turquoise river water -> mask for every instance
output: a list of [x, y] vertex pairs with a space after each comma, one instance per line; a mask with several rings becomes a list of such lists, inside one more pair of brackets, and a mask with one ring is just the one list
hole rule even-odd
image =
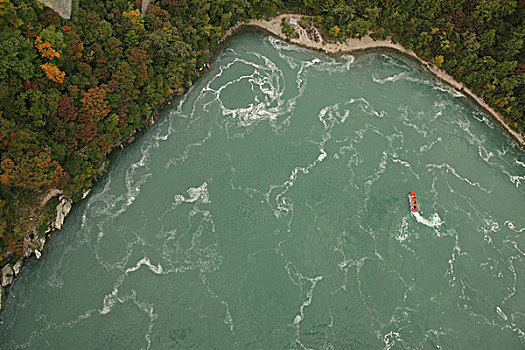
[[[464, 96], [436, 80], [420, 66], [397, 54], [381, 52], [331, 58], [290, 45], [250, 30], [240, 34], [218, 52], [209, 71], [153, 126], [125, 150], [114, 154], [110, 170], [86, 199], [75, 205], [62, 231], [55, 233], [40, 261], [28, 260], [8, 293], [6, 309], [0, 314], [0, 349], [307, 349], [523, 349], [525, 344], [525, 154], [495, 123]], [[416, 190], [422, 212], [418, 217], [409, 214], [408, 191]]]

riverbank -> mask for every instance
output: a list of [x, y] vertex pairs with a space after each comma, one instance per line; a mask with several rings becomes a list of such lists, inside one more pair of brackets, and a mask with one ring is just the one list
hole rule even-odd
[[[360, 39], [348, 39], [342, 42], [335, 43], [324, 41], [317, 29], [313, 27], [311, 29], [317, 33], [310, 32], [298, 25], [294, 25], [304, 16], [296, 14], [283, 14], [266, 20], [252, 20], [247, 23], [239, 23], [227, 31], [221, 41], [224, 41], [243, 28], [250, 27], [261, 29], [270, 34], [281, 39], [302, 47], [319, 51], [332, 55], [337, 55], [357, 53], [380, 49], [387, 49], [396, 51], [416, 61], [425, 67], [432, 74], [440, 80], [463, 94], [472, 100], [494, 118], [523, 149], [525, 149], [525, 137], [514, 130], [506, 123], [502, 115], [496, 111], [483, 100], [462, 83], [457, 81], [445, 71], [439, 68], [433, 64], [420, 58], [414, 51], [406, 49], [400, 44], [394, 43], [390, 40], [376, 40], [368, 35]], [[283, 19], [289, 23], [292, 22], [292, 27], [299, 36], [296, 38], [288, 38], [282, 31], [282, 24]]]

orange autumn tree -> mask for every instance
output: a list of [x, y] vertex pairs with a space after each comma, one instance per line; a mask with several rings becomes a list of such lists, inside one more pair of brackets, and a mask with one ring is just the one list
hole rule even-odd
[[53, 49], [51, 43], [47, 42], [43, 42], [40, 36], [37, 36], [35, 40], [35, 46], [38, 50], [42, 57], [43, 57], [47, 58], [51, 60], [55, 58], [60, 58], [60, 53]]
[[140, 12], [138, 9], [134, 9], [136, 10], [124, 11], [122, 14], [123, 17], [130, 20], [133, 25], [140, 24], [142, 21], [143, 23], [142, 18]]
[[58, 162], [52, 159], [50, 148], [44, 147], [44, 148], [21, 152], [15, 155], [6, 155], [2, 160], [0, 164], [0, 183], [4, 185], [17, 187], [32, 190], [39, 190], [58, 185], [63, 179], [65, 175], [64, 171]]
[[[41, 36], [36, 36], [35, 40], [34, 45], [38, 50], [42, 58], [45, 58], [51, 60], [57, 59], [61, 57], [60, 53], [52, 47], [54, 45], [50, 42], [54, 42], [58, 46], [58, 50], [64, 46], [62, 33], [57, 33], [54, 26], [50, 26], [42, 31], [42, 36], [47, 38], [51, 41], [43, 40]], [[40, 66], [46, 75], [48, 79], [49, 79], [57, 83], [63, 83], [65, 75], [54, 63], [48, 63], [41, 64]]]
[[94, 149], [101, 147], [106, 149], [107, 145], [107, 136], [104, 132], [104, 121], [110, 112], [110, 107], [106, 98], [107, 94], [110, 90], [107, 85], [103, 84], [102, 85], [89, 89], [88, 91], [82, 94], [81, 105], [79, 112], [78, 120], [76, 123], [75, 133], [80, 147], [88, 146], [89, 148]]
[[110, 107], [108, 102], [106, 99], [107, 94], [110, 90], [106, 84], [101, 84], [101, 85], [90, 89], [86, 92], [82, 94], [81, 105], [82, 103], [81, 112], [97, 121], [101, 120], [107, 116], [110, 111]]
[[58, 83], [63, 83], [64, 77], [65, 77], [65, 73], [61, 71], [60, 70], [55, 64], [51, 63], [45, 63], [40, 66], [46, 75], [48, 79]]

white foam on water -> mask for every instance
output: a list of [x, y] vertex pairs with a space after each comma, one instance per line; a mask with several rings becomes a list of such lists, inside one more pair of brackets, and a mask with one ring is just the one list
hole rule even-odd
[[196, 202], [200, 203], [209, 204], [210, 202], [208, 190], [207, 187], [208, 185], [205, 181], [202, 185], [196, 188], [190, 188], [186, 191], [188, 195], [187, 198], [182, 195], [174, 195], [174, 207], [179, 205], [182, 203], [192, 203]]
[[401, 164], [402, 165], [407, 168], [411, 168], [411, 167], [410, 163], [401, 159], [397, 158], [393, 158], [392, 161], [392, 162]]
[[489, 194], [493, 191], [489, 190], [481, 186], [482, 185], [478, 182], [474, 182], [468, 178], [466, 177], [461, 176], [455, 168], [451, 166], [447, 163], [443, 163], [441, 164], [427, 164], [426, 166], [427, 168], [431, 168], [443, 170], [448, 173], [448, 172], [452, 173], [455, 177], [469, 184], [470, 186], [477, 187], [481, 190]]
[[149, 319], [149, 323], [147, 331], [144, 336], [147, 345], [146, 349], [149, 349], [151, 345], [151, 333], [154, 322], [158, 315], [154, 313], [153, 307], [150, 303], [141, 301], [137, 297], [137, 293], [135, 290], [131, 290], [130, 293], [120, 298], [117, 296], [118, 292], [118, 288], [115, 288], [110, 295], [107, 295], [104, 299], [104, 306], [102, 310], [99, 310], [100, 315], [105, 315], [109, 313], [117, 300], [120, 304], [130, 301], [146, 314]]
[[412, 214], [416, 219], [419, 223], [423, 224], [429, 227], [440, 227], [442, 224], [441, 218], [439, 217], [438, 213], [434, 213], [430, 218], [431, 219], [427, 219], [422, 216], [421, 216], [419, 212], [412, 212]]
[[150, 271], [151, 271], [156, 274], [161, 274], [163, 273], [163, 269], [161, 265], [159, 264], [156, 266], [152, 264], [148, 258], [143, 258], [138, 261], [136, 265], [125, 270], [125, 273], [128, 274], [128, 273], [137, 271], [143, 265], [148, 267]]
[[327, 61], [320, 61], [319, 64], [313, 67], [315, 71], [333, 74], [339, 74], [344, 73], [350, 70], [355, 62], [355, 57], [349, 56], [343, 61], [341, 60], [331, 59]]
[[425, 138], [427, 138], [429, 131], [426, 125], [422, 123], [414, 122], [415, 116], [419, 116], [417, 115], [423, 113], [412, 111], [409, 106], [399, 106], [397, 110], [401, 113], [400, 118], [405, 126], [413, 128], [417, 133], [422, 135]]
[[297, 97], [301, 96], [305, 89], [308, 76], [307, 72], [309, 72], [310, 68], [315, 67], [319, 62], [320, 64], [320, 60], [316, 58], [313, 59], [308, 61], [302, 62], [301, 63], [300, 68], [297, 74], [296, 81], [296, 85], [299, 90], [299, 94]]
[[374, 173], [367, 177], [367, 179], [364, 184], [365, 188], [365, 200], [364, 205], [366, 208], [369, 198], [370, 200], [370, 195], [373, 184], [385, 173], [387, 166], [388, 154], [384, 151], [383, 150], [380, 161], [378, 164], [377, 169]]
[[[282, 98], [285, 92], [284, 75], [277, 65], [267, 57], [255, 52], [250, 52], [246, 59], [237, 58], [218, 67], [219, 73], [212, 78], [202, 90], [197, 101], [206, 98], [213, 98], [203, 106], [205, 110], [211, 102], [217, 103], [224, 118], [218, 122], [226, 129], [229, 138], [242, 137], [261, 121], [267, 121], [276, 133], [280, 133], [290, 123], [289, 119], [294, 108], [296, 100], [304, 91], [304, 87], [299, 87], [298, 95], [287, 99]], [[250, 85], [252, 94], [248, 96], [251, 100], [236, 108], [227, 107], [220, 98], [224, 89], [243, 82]], [[216, 87], [219, 78], [223, 72], [236, 69], [239, 64], [249, 68], [252, 72], [230, 80]], [[297, 81], [299, 86], [304, 79], [301, 77], [303, 66], [301, 62], [301, 68], [298, 73]]]
[[[514, 146], [512, 145], [506, 147], [506, 145], [502, 145], [501, 149], [496, 149], [497, 152], [499, 156], [503, 158], [509, 151]], [[514, 160], [518, 163], [515, 163], [519, 165], [520, 162], [516, 159]]]
[[407, 80], [405, 79], [407, 76], [407, 72], [402, 72], [391, 76], [387, 77], [383, 79], [379, 78], [374, 75], [372, 76], [372, 80], [377, 83], [382, 84], [384, 84], [390, 82], [395, 82], [401, 79]]
[[488, 164], [492, 164], [490, 161], [490, 160], [494, 155], [494, 153], [486, 150], [482, 145], [478, 146], [478, 153], [480, 157], [481, 158]]
[[212, 298], [216, 299], [224, 306], [225, 310], [225, 316], [223, 320], [223, 323], [229, 326], [230, 331], [235, 337], [235, 327], [234, 320], [231, 314], [230, 307], [228, 301], [218, 295], [213, 289], [210, 283], [207, 278], [207, 270], [201, 276], [201, 280], [206, 289], [208, 293]]
[[495, 123], [492, 119], [488, 117], [486, 113], [476, 112], [478, 111], [473, 111], [471, 114], [472, 117], [477, 120], [483, 123], [491, 129], [495, 129], [496, 128], [496, 124]]
[[268, 35], [267, 39], [268, 41], [271, 45], [273, 47], [278, 51], [284, 50], [298, 52], [305, 53], [309, 53], [310, 51], [309, 50], [299, 46], [292, 44], [286, 42], [277, 38]]
[[380, 53], [379, 56], [387, 60], [386, 64], [392, 66], [394, 66], [400, 68], [404, 70], [408, 70], [412, 69], [410, 65], [408, 63], [407, 65], [407, 60], [400, 56], [395, 56], [390, 54]]
[[[311, 55], [311, 50], [303, 48], [302, 47], [287, 43], [279, 39], [269, 37], [268, 41], [273, 48], [278, 52], [280, 58], [286, 61], [292, 69], [296, 68], [298, 66], [304, 66], [306, 57], [291, 57], [282, 51], [296, 52]], [[319, 71], [334, 73], [346, 71], [350, 69], [351, 65], [353, 65], [356, 59], [354, 55], [347, 54], [341, 56], [338, 60], [327, 56], [322, 56], [320, 60], [320, 57], [308, 62], [317, 64], [320, 63], [318, 67], [317, 67]]]
[[525, 232], [525, 227], [518, 229], [516, 228], [514, 223], [511, 221], [505, 221], [505, 223], [504, 224], [508, 226], [508, 228], [514, 231], [519, 233], [524, 232]]
[[[318, 276], [314, 278], [309, 278], [304, 276], [299, 273], [300, 279], [301, 279], [300, 284], [302, 292], [303, 290], [303, 281], [301, 280], [305, 280], [312, 285], [310, 287], [306, 292], [306, 298], [303, 302], [300, 307], [299, 312], [295, 317], [293, 321], [293, 324], [295, 328], [295, 343], [299, 344], [303, 348], [305, 348], [300, 339], [300, 324], [305, 317], [304, 313], [304, 309], [310, 305], [312, 301], [314, 288], [316, 287], [317, 283], [323, 279], [323, 276]], [[294, 284], [298, 284], [292, 279], [291, 279]], [[289, 275], [290, 278], [290, 272], [287, 268]]]
[[509, 320], [509, 316], [507, 316], [499, 306], [496, 306], [496, 312], [500, 317], [505, 324], [501, 327], [503, 328], [507, 328], [511, 330], [516, 333], [522, 342], [524, 342], [525, 340], [525, 333], [514, 321], [516, 314], [511, 314]]
[[341, 59], [343, 59], [349, 63], [352, 64], [355, 62], [355, 56], [347, 54], [348, 55], [343, 55], [342, 54]]
[[[465, 97], [462, 93], [448, 85], [434, 79], [427, 79], [417, 78], [410, 75], [414, 70], [409, 66], [402, 65], [398, 63], [393, 59], [385, 55], [380, 55], [383, 57], [388, 59], [387, 66], [395, 66], [403, 69], [404, 71], [389, 77], [384, 78], [380, 78], [375, 75], [372, 76], [372, 80], [378, 84], [382, 84], [396, 82], [400, 80], [403, 81], [407, 81], [428, 86], [435, 90], [438, 90], [449, 94], [454, 97]], [[416, 71], [417, 75], [420, 73]]]
[[105, 315], [109, 313], [112, 309], [117, 299], [116, 299], [118, 292], [118, 288], [114, 288], [111, 293], [105, 296], [104, 297], [103, 302], [103, 306], [102, 310], [98, 310], [101, 315]]
[[383, 111], [377, 112], [373, 107], [367, 99], [360, 97], [362, 98], [352, 98], [346, 101], [341, 103], [337, 103], [333, 105], [327, 106], [321, 109], [318, 116], [319, 121], [322, 123], [325, 130], [328, 130], [332, 128], [337, 124], [344, 124], [348, 119], [351, 113], [349, 108], [355, 104], [357, 106], [366, 114], [375, 116], [381, 118], [385, 117], [386, 113]]
[[[105, 315], [110, 313], [116, 302], [123, 303], [131, 299], [136, 302], [134, 294], [135, 293], [132, 289], [131, 293], [123, 297], [118, 296], [119, 292], [119, 288], [126, 278], [129, 273], [139, 270], [141, 266], [147, 266], [152, 273], [157, 274], [165, 274], [163, 267], [159, 264], [156, 266], [152, 264], [148, 258], [144, 257], [137, 262], [136, 265], [128, 268], [118, 277], [113, 287], [112, 292], [104, 296], [102, 309], [99, 310], [100, 315]], [[145, 310], [142, 306], [141, 309]]]
[[508, 317], [502, 310], [499, 306], [496, 306], [496, 311], [501, 318], [505, 321], [509, 320], [508, 319]]
[[432, 337], [431, 342], [434, 343], [436, 348], [440, 350], [444, 348], [439, 344], [439, 340], [440, 336], [443, 336], [447, 334], [447, 333], [440, 329], [442, 328], [440, 326], [439, 330], [431, 329], [430, 329], [425, 332], [425, 336], [423, 341], [419, 344], [421, 349], [422, 348], [423, 348], [425, 343], [427, 343], [428, 339]]
[[429, 82], [432, 84], [433, 89], [442, 91], [447, 93], [457, 98], [461, 97], [465, 97], [465, 95], [461, 93], [461, 92], [450, 86], [439, 81], [438, 81]]
[[[511, 163], [503, 158], [509, 150], [509, 148], [501, 150], [497, 149], [496, 148], [495, 152], [488, 149], [482, 144], [484, 142], [484, 138], [480, 138], [474, 143], [478, 144], [478, 153], [480, 158], [483, 159], [486, 164], [492, 167], [497, 167], [502, 173], [506, 175], [511, 183], [513, 183], [516, 188], [520, 187], [522, 180], [525, 180], [525, 175], [516, 175], [511, 172], [514, 172], [510, 167]], [[514, 159], [514, 164], [517, 166], [521, 166], [523, 167], [525, 163], [523, 163], [516, 159]], [[518, 173], [521, 169], [517, 169]]]
[[383, 349], [385, 350], [389, 350], [395, 346], [398, 342], [403, 344], [403, 340], [400, 333], [395, 331], [390, 331], [389, 333], [385, 334], [382, 338], [382, 339], [385, 345]]
[[425, 122], [431, 123], [440, 118], [443, 114], [443, 113], [449, 105], [449, 103], [445, 101], [437, 101], [433, 104], [432, 109], [431, 113], [432, 111], [433, 115], [429, 116], [431, 118], [425, 118]]
[[[459, 128], [461, 130], [467, 135], [467, 141], [472, 144], [475, 145], [482, 145], [486, 142], [487, 134], [474, 132], [470, 129], [471, 124], [470, 115], [469, 116], [464, 118], [465, 119], [458, 119], [454, 121], [453, 120], [453, 124], [456, 124]], [[466, 135], [462, 135], [463, 137]]]
[[502, 171], [509, 176], [509, 180], [514, 184], [516, 188], [519, 188], [521, 183], [521, 180], [525, 180], [525, 175], [513, 175], [508, 172], [505, 170]]
[[409, 216], [405, 216], [404, 218], [403, 216], [402, 222], [398, 231], [394, 234], [394, 238], [399, 242], [403, 242], [409, 237], [408, 230], [408, 226], [409, 222], [408, 220]]
[[189, 157], [192, 150], [197, 149], [201, 147], [211, 138], [212, 134], [211, 130], [209, 130], [207, 134], [202, 140], [191, 143], [185, 146], [184, 150], [177, 155], [177, 157], [170, 158], [166, 163], [165, 168], [168, 169], [173, 166], [177, 166], [185, 162]]

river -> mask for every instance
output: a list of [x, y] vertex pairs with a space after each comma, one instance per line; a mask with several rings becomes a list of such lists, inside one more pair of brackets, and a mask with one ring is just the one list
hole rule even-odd
[[[1, 349], [324, 349], [379, 348], [514, 349], [525, 347], [525, 155], [491, 118], [460, 93], [441, 83], [416, 63], [394, 53], [380, 52], [330, 58], [252, 31], [240, 33], [216, 54], [212, 67], [167, 113], [125, 150], [113, 154], [111, 168], [86, 199], [75, 205], [63, 228], [48, 243], [41, 261], [28, 260], [10, 290], [0, 319]], [[421, 211], [418, 217], [410, 215], [408, 193], [413, 189], [417, 193]]]

